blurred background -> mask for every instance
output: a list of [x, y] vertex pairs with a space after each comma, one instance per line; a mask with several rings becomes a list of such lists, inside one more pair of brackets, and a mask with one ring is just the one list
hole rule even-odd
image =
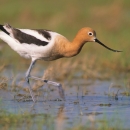
[[[129, 34], [130, 34], [130, 0], [111, 0], [107, 1], [101, 0], [96, 1], [82, 0], [83, 1], [76, 0], [66, 1], [68, 0], [61, 1], [57, 1], [39, 0], [35, 1], [29, 0], [24, 0], [20, 1], [16, 0], [11, 1], [5, 0], [0, 0], [0, 24], [8, 23], [14, 27], [19, 28], [29, 28], [36, 29], [41, 28], [51, 30], [59, 33], [67, 37], [71, 42], [74, 37], [80, 28], [88, 26], [96, 30], [98, 39], [108, 46], [114, 49], [120, 50], [124, 51], [121, 53], [117, 53], [107, 50], [101, 46], [96, 43], [87, 43], [83, 48], [80, 54], [74, 58], [66, 59], [61, 59], [57, 61], [51, 62], [39, 62], [39, 64], [46, 65], [54, 63], [55, 64], [59, 64], [58, 61], [62, 63], [69, 61], [73, 61], [77, 63], [77, 64], [81, 63], [87, 66], [93, 70], [98, 67], [105, 70], [109, 68], [109, 69], [120, 72], [127, 72], [130, 68], [129, 46], [130, 38]], [[29, 65], [30, 61], [20, 57], [17, 53], [12, 50], [7, 44], [0, 40], [0, 64], [1, 68], [11, 64], [14, 71], [19, 68], [19, 65], [21, 65], [20, 69], [26, 67], [25, 71]]]

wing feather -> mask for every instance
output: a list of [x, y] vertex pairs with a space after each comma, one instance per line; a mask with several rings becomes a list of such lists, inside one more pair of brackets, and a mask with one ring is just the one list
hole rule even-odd
[[19, 29], [11, 27], [9, 24], [7, 24], [2, 27], [5, 29], [1, 30], [13, 38], [20, 43], [23, 44], [23, 43], [28, 44], [34, 44], [40, 46], [46, 46], [49, 42], [49, 40], [42, 34], [35, 30], [29, 29]]

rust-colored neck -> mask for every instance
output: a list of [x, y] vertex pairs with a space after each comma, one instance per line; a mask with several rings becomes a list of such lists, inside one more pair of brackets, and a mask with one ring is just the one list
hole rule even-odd
[[66, 51], [65, 56], [68, 57], [72, 57], [76, 55], [80, 52], [82, 48], [85, 43], [85, 42], [82, 37], [82, 35], [79, 36], [78, 33], [75, 38], [74, 38], [72, 42], [66, 44]]

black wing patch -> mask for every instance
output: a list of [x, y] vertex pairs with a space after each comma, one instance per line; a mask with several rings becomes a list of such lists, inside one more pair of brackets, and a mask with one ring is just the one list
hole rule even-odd
[[44, 36], [47, 40], [51, 40], [51, 36], [49, 32], [45, 30], [41, 29], [33, 29], [36, 31], [40, 34]]
[[9, 35], [10, 33], [5, 30], [3, 26], [4, 25], [0, 25], [0, 30], [1, 30], [7, 34]]
[[40, 46], [45, 46], [49, 43], [48, 42], [40, 40], [41, 39], [38, 39], [35, 37], [31, 35], [25, 33], [17, 29], [13, 28], [12, 30], [14, 38], [20, 42], [21, 43], [34, 44]]

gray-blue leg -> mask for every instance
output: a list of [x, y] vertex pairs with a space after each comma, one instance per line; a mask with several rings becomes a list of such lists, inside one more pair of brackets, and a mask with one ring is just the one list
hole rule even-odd
[[54, 86], [58, 87], [59, 92], [60, 96], [63, 100], [65, 100], [65, 96], [64, 91], [61, 84], [53, 81], [43, 79], [36, 77], [32, 76], [28, 77], [36, 80], [40, 80], [48, 84], [54, 85]]
[[36, 102], [35, 98], [30, 85], [29, 83], [29, 79], [31, 71], [36, 61], [37, 60], [32, 60], [30, 65], [26, 73], [26, 81], [28, 85], [29, 91], [33, 101]]
[[36, 61], [37, 60], [32, 60], [31, 64], [30, 64], [29, 68], [26, 73], [26, 80], [28, 84], [30, 93], [32, 98], [34, 102], [36, 101], [33, 94], [31, 87], [29, 83], [29, 78], [35, 79], [36, 80], [40, 80], [48, 84], [54, 85], [54, 86], [58, 87], [59, 93], [62, 99], [65, 100], [64, 90], [63, 89], [61, 84], [56, 82], [43, 79], [32, 76], [30, 76], [30, 73], [32, 68]]

